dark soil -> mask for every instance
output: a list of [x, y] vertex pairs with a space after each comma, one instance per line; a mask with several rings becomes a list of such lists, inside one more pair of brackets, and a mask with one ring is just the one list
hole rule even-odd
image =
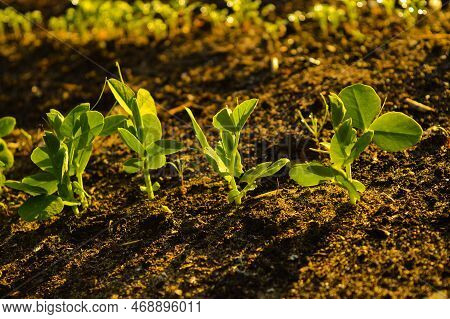
[[[311, 145], [307, 132], [298, 121], [297, 112], [300, 108], [306, 115], [320, 112], [320, 92], [339, 91], [347, 85], [359, 82], [372, 85], [386, 102], [384, 111], [398, 110], [409, 114], [424, 127], [423, 140], [415, 148], [399, 153], [387, 153], [373, 146], [355, 163], [354, 176], [368, 187], [357, 206], [350, 205], [345, 191], [331, 185], [303, 189], [288, 179], [286, 172], [267, 180], [238, 206], [226, 204], [226, 185], [206, 166], [201, 154], [192, 149], [185, 153], [189, 163], [198, 163], [194, 172], [186, 172], [184, 195], [178, 178], [167, 168], [159, 172], [162, 187], [155, 202], [148, 201], [138, 188], [142, 177], [123, 174], [120, 164], [130, 155], [117, 136], [96, 140], [94, 154], [86, 173], [86, 185], [94, 200], [91, 208], [78, 220], [68, 209], [51, 221], [38, 224], [21, 222], [16, 212], [26, 196], [8, 189], [0, 198], [10, 208], [0, 216], [0, 296], [20, 298], [88, 298], [92, 297], [175, 298], [181, 297], [232, 298], [447, 298], [449, 285], [449, 195], [450, 183], [448, 121], [450, 98], [450, 21], [448, 11], [419, 27], [404, 31], [399, 23], [368, 19], [361, 28], [367, 39], [361, 43], [340, 35], [325, 39], [305, 31], [297, 45], [282, 46], [279, 72], [272, 72], [265, 44], [256, 37], [211, 35], [207, 32], [176, 40], [172, 43], [140, 47], [117, 41], [107, 43], [106, 49], [92, 44], [74, 49], [50, 39], [26, 46], [11, 42], [0, 46], [0, 116], [9, 115], [17, 117], [19, 126], [32, 132], [34, 146], [38, 145], [44, 124], [43, 115], [50, 107], [66, 111], [82, 101], [97, 102], [105, 78], [115, 74], [114, 61], [120, 61], [124, 75], [133, 88], [145, 87], [151, 91], [159, 106], [167, 137], [175, 137], [190, 146], [196, 145], [188, 118], [179, 106], [185, 105], [193, 108], [201, 124], [207, 127], [213, 114], [226, 104], [234, 105], [235, 101], [258, 96], [260, 104], [247, 126], [242, 143], [245, 166], [286, 156], [300, 162], [318, 157], [307, 150]], [[16, 153], [16, 167], [7, 175], [11, 179], [18, 179], [36, 170], [28, 157], [32, 147], [17, 129], [7, 140]], [[420, 112], [405, 103], [406, 98], [432, 106], [436, 112]], [[111, 94], [107, 92], [97, 107], [106, 113], [114, 103]], [[331, 135], [328, 126], [323, 136]], [[215, 130], [208, 128], [212, 139]], [[162, 205], [168, 206], [172, 212], [163, 209]]]

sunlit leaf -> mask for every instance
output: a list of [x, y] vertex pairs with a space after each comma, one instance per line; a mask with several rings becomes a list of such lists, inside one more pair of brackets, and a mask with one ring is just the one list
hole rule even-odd
[[379, 97], [373, 88], [369, 86], [361, 84], [356, 84], [344, 88], [339, 94], [339, 96], [344, 103], [346, 111], [345, 119], [352, 118], [352, 125], [357, 128], [364, 130], [368, 128], [380, 111], [381, 101]]
[[59, 197], [54, 195], [41, 195], [33, 197], [29, 199], [19, 208], [18, 213], [23, 220], [28, 221], [40, 221], [48, 219], [55, 215], [60, 213], [63, 210], [64, 206], [63, 200]]
[[391, 112], [382, 115], [374, 121], [370, 127], [370, 129], [374, 131], [374, 135], [373, 139], [374, 143], [384, 150], [392, 152], [400, 151], [412, 146], [419, 142], [423, 132], [421, 126], [409, 116], [399, 112]]

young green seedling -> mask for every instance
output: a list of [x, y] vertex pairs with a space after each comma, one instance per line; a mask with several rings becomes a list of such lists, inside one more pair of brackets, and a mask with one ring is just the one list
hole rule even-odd
[[[230, 190], [227, 200], [231, 203], [241, 204], [241, 201], [248, 191], [254, 190], [257, 186], [257, 180], [274, 175], [290, 161], [287, 159], [281, 159], [275, 162], [268, 162], [262, 163], [248, 170], [244, 173], [241, 161], [241, 156], [238, 149], [241, 132], [247, 120], [256, 107], [258, 100], [252, 99], [239, 104], [232, 112], [229, 108], [224, 108], [215, 115], [213, 119], [213, 124], [215, 128], [219, 130], [221, 140], [214, 149], [210, 146], [201, 128], [195, 119], [193, 114], [189, 108], [185, 108], [191, 119], [196, 136], [207, 159], [215, 172], [225, 179], [229, 186]], [[238, 178], [240, 183], [246, 183], [245, 187], [240, 189], [235, 179]]]
[[42, 171], [36, 174], [23, 178], [21, 182], [15, 181], [6, 181], [5, 185], [11, 188], [25, 192], [32, 196], [19, 209], [19, 214], [25, 221], [44, 220], [61, 212], [65, 206], [70, 206], [76, 215], [80, 216], [79, 205], [84, 211], [89, 205], [89, 194], [84, 190], [83, 181], [83, 173], [89, 161], [93, 148], [92, 143], [96, 136], [108, 136], [125, 122], [125, 116], [115, 115], [104, 118], [102, 114], [91, 110], [88, 103], [79, 105], [69, 112], [66, 117], [56, 110], [52, 110], [46, 115], [51, 131], [46, 131], [44, 137], [44, 146], [38, 147], [32, 152], [31, 159]]
[[365, 186], [360, 182], [352, 178], [351, 165], [368, 146], [372, 141], [381, 149], [392, 152], [401, 151], [416, 144], [422, 136], [422, 128], [416, 121], [401, 112], [389, 112], [379, 116], [381, 111], [381, 100], [372, 87], [361, 84], [357, 84], [345, 88], [337, 95], [332, 93], [329, 97], [331, 114], [331, 120], [335, 133], [329, 144], [321, 143], [328, 149], [327, 151], [330, 156], [331, 166], [325, 166], [318, 162], [293, 165], [290, 171], [290, 177], [302, 186], [314, 186], [326, 181], [330, 181], [348, 190], [351, 204], [355, 204], [360, 198], [360, 193], [364, 192]]
[[4, 117], [0, 119], [0, 194], [2, 193], [4, 184], [5, 184], [6, 180], [4, 172], [12, 167], [14, 163], [14, 157], [12, 153], [8, 148], [7, 144], [2, 138], [7, 135], [11, 133], [15, 127], [16, 121], [13, 117]]
[[144, 175], [145, 185], [140, 187], [142, 191], [146, 192], [150, 201], [155, 198], [154, 192], [158, 190], [160, 186], [158, 182], [152, 183], [151, 179], [150, 170], [156, 170], [166, 165], [166, 156], [180, 151], [183, 147], [181, 143], [174, 141], [162, 139], [162, 127], [157, 115], [155, 103], [150, 93], [144, 89], [139, 89], [136, 95], [124, 82], [113, 79], [109, 79], [108, 84], [117, 101], [127, 114], [129, 118], [126, 123], [125, 127], [118, 129], [120, 135], [125, 144], [138, 155], [128, 160], [124, 164], [124, 170], [128, 173], [141, 173]]
[[184, 194], [186, 191], [184, 185], [184, 175], [186, 171], [190, 171], [192, 172], [194, 171], [192, 168], [188, 167], [187, 162], [180, 157], [171, 162], [168, 162], [168, 164], [172, 166], [175, 170], [177, 173], [181, 183], [181, 192]]

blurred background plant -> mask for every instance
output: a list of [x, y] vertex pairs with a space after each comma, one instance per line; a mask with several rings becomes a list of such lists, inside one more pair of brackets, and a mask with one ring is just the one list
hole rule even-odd
[[324, 37], [344, 32], [362, 39], [363, 35], [360, 29], [360, 23], [365, 15], [373, 13], [374, 8], [390, 17], [396, 16], [404, 21], [406, 27], [416, 24], [419, 18], [426, 15], [429, 11], [442, 10], [442, 0], [355, 0], [313, 1], [311, 5], [304, 11], [292, 7], [291, 12], [280, 12], [282, 4], [258, 0], [224, 0], [215, 2], [187, 0], [150, 1], [140, 0], [131, 1], [117, 0], [71, 0], [62, 14], [51, 15], [37, 10], [23, 13], [19, 12], [12, 6], [0, 10], [0, 41], [24, 38], [28, 36], [49, 36], [41, 29], [47, 29], [51, 35], [65, 41], [84, 44], [92, 41], [104, 45], [106, 41], [117, 39], [124, 40], [129, 39], [136, 43], [158, 43], [162, 41], [172, 41], [179, 35], [188, 36], [194, 32], [202, 32], [206, 31], [221, 35], [242, 34], [251, 36], [258, 35], [265, 41], [270, 54], [279, 50], [281, 40], [289, 33], [299, 33], [304, 29], [303, 24], [316, 24]]

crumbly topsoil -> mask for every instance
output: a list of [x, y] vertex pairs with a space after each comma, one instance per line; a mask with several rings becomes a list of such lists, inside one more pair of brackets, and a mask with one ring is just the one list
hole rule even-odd
[[[234, 105], [236, 100], [258, 97], [261, 103], [247, 125], [242, 143], [245, 166], [286, 156], [297, 162], [319, 158], [307, 149], [312, 146], [307, 133], [298, 120], [297, 111], [301, 109], [306, 114], [320, 112], [320, 92], [338, 91], [347, 85], [359, 82], [372, 85], [386, 102], [384, 111], [398, 110], [413, 116], [425, 130], [422, 142], [408, 151], [391, 154], [372, 146], [355, 164], [353, 176], [368, 186], [359, 203], [352, 207], [344, 190], [328, 184], [310, 188], [301, 188], [288, 179], [286, 171], [265, 181], [238, 207], [226, 203], [226, 186], [206, 165], [199, 152], [191, 149], [184, 153], [189, 164], [197, 163], [194, 172], [186, 172], [183, 193], [178, 178], [166, 168], [157, 173], [162, 187], [155, 202], [148, 201], [138, 187], [142, 177], [123, 174], [120, 164], [131, 155], [116, 136], [96, 140], [94, 154], [86, 173], [86, 189], [94, 196], [91, 208], [78, 220], [68, 209], [49, 222], [27, 224], [18, 218], [17, 209], [27, 196], [8, 189], [0, 198], [10, 208], [0, 216], [0, 296], [20, 298], [88, 298], [92, 297], [175, 298], [181, 297], [230, 298], [446, 298], [449, 285], [449, 194], [450, 184], [448, 122], [450, 63], [449, 14], [443, 13], [423, 26], [405, 31], [396, 23], [387, 28], [383, 19], [368, 19], [361, 29], [368, 39], [361, 43], [341, 35], [327, 39], [310, 35], [319, 30], [306, 30], [297, 45], [282, 48], [280, 69], [274, 73], [270, 67], [270, 57], [257, 37], [199, 34], [167, 44], [140, 47], [118, 41], [110, 42], [103, 48], [94, 44], [76, 49], [91, 61], [58, 42], [45, 40], [38, 44], [22, 46], [12, 43], [0, 45], [0, 114], [17, 116], [19, 127], [29, 130], [33, 138], [32, 146], [17, 130], [7, 139], [16, 154], [16, 167], [7, 175], [12, 180], [36, 171], [28, 157], [32, 148], [38, 145], [44, 126], [43, 116], [50, 107], [66, 111], [80, 102], [96, 103], [107, 72], [115, 73], [114, 62], [119, 59], [125, 77], [134, 88], [144, 87], [150, 90], [157, 101], [167, 137], [180, 139], [188, 146], [197, 146], [186, 113], [172, 111], [183, 104], [193, 109], [201, 124], [207, 127], [212, 115], [224, 105]], [[437, 112], [420, 112], [405, 102], [406, 97], [432, 106]], [[96, 107], [106, 113], [114, 102], [108, 92]], [[331, 127], [326, 126], [324, 137], [329, 136]], [[213, 140], [214, 129], [206, 128]], [[161, 208], [168, 205], [170, 212]]]

